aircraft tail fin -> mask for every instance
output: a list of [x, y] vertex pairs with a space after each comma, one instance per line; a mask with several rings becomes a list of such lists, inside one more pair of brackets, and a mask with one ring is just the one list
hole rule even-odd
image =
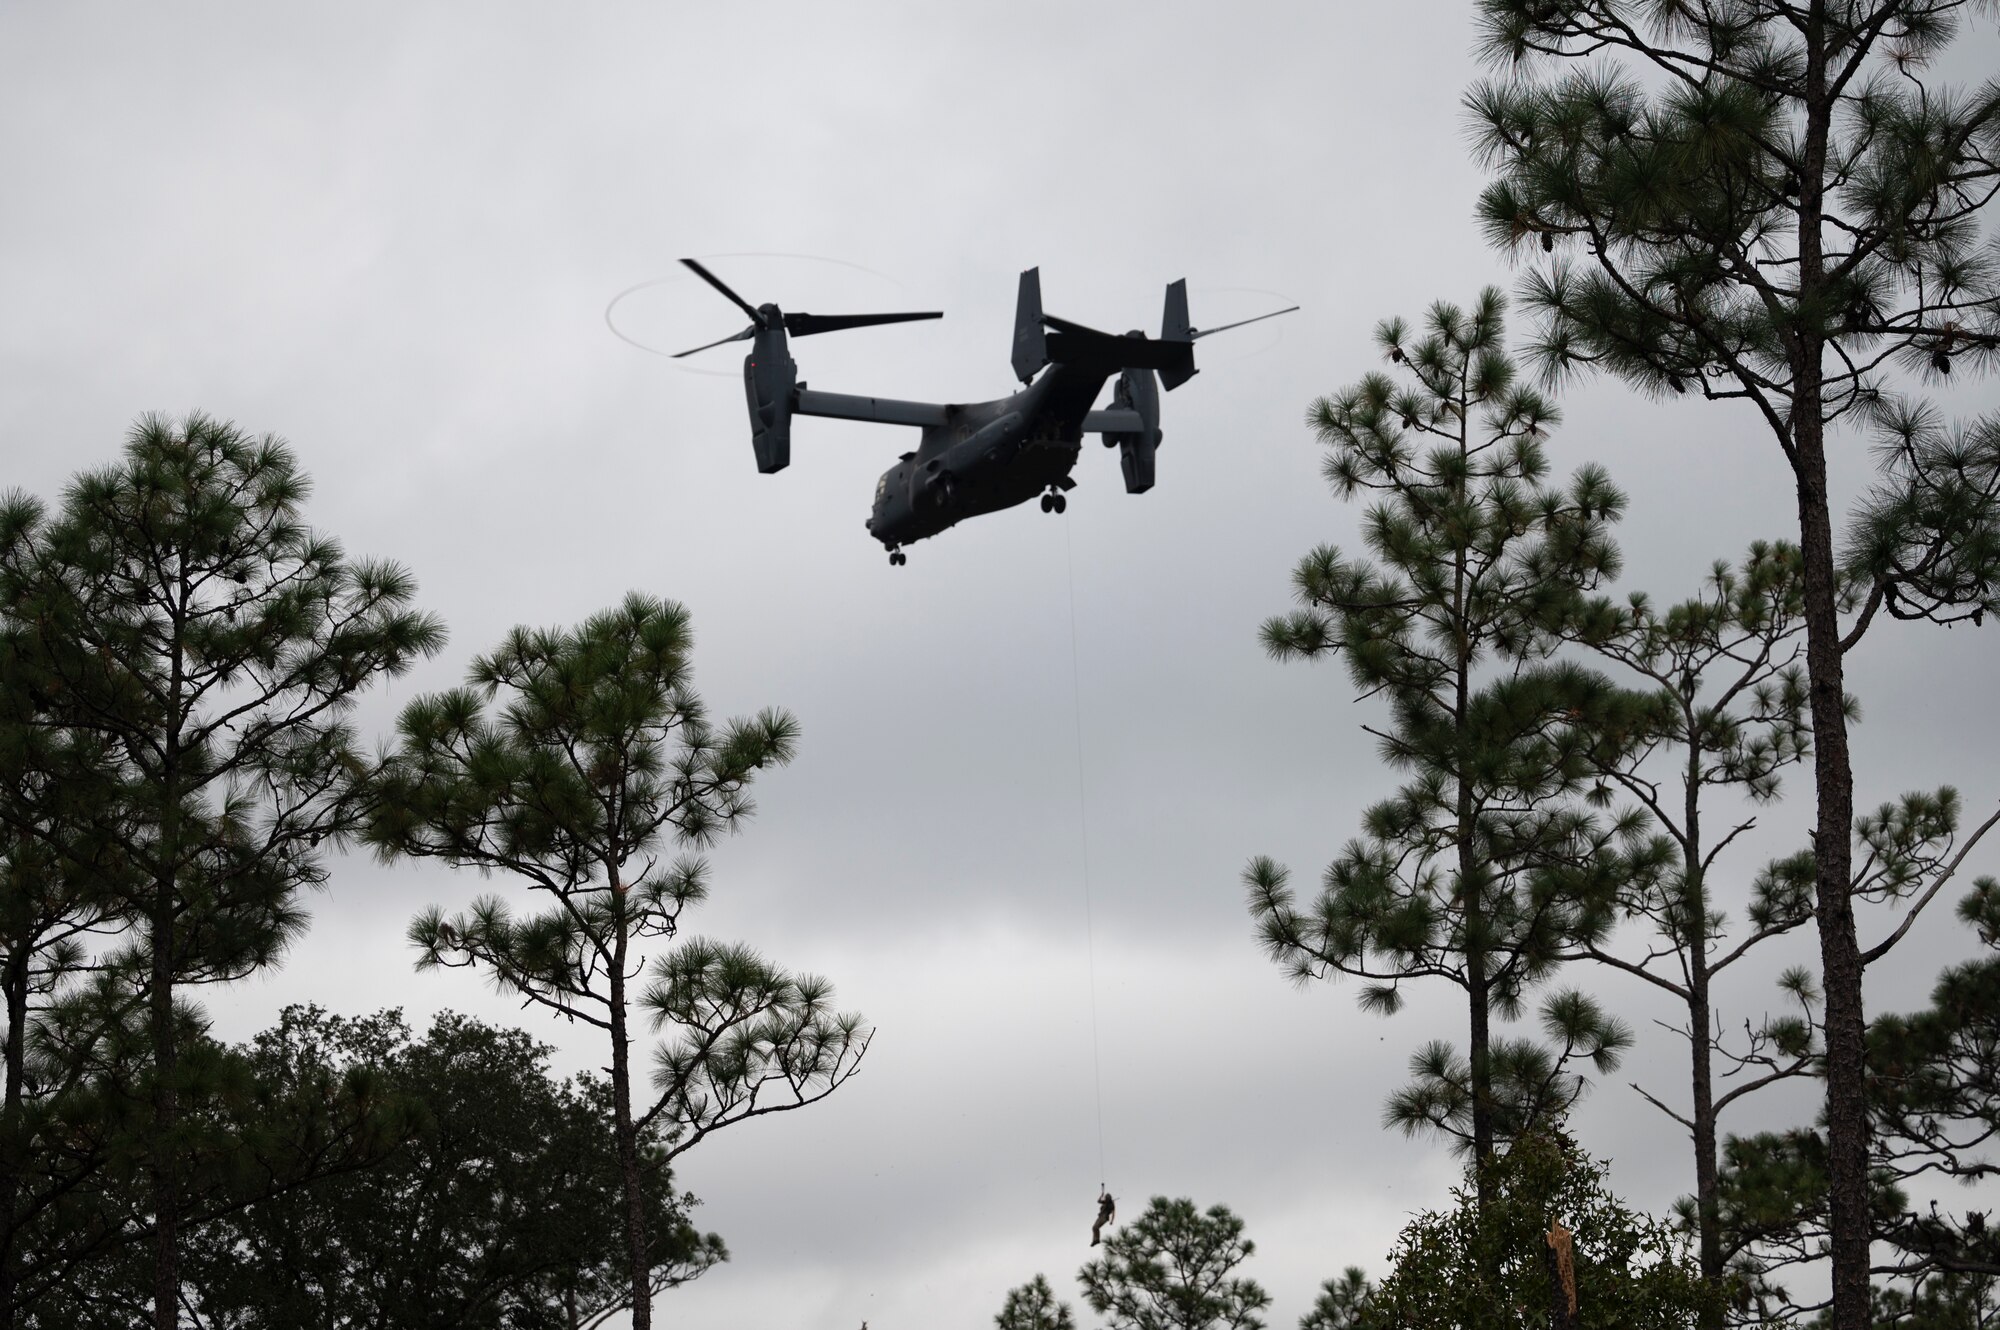
[[1021, 273], [1017, 301], [1017, 314], [1013, 337], [1012, 366], [1018, 378], [1025, 384], [1049, 362], [1043, 319], [1038, 268], [1031, 268]]
[[1161, 336], [1162, 342], [1183, 343], [1188, 347], [1184, 367], [1160, 370], [1160, 378], [1163, 386], [1171, 392], [1199, 372], [1193, 362], [1192, 349], [1195, 333], [1190, 320], [1185, 279], [1178, 279], [1166, 287]]

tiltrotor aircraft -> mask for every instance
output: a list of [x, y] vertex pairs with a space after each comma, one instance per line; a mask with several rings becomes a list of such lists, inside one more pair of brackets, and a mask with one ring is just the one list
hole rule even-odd
[[[1201, 337], [1293, 311], [1295, 307], [1200, 331], [1189, 323], [1185, 280], [1167, 285], [1161, 337], [1153, 339], [1136, 330], [1117, 337], [1042, 312], [1038, 268], [1021, 273], [1011, 363], [1024, 388], [1000, 400], [960, 404], [916, 402], [810, 390], [798, 377], [786, 338], [875, 325], [940, 318], [941, 312], [822, 315], [782, 312], [776, 304], [751, 305], [694, 258], [681, 262], [752, 318], [749, 329], [676, 355], [676, 359], [739, 340], [753, 343], [743, 365], [757, 470], [772, 474], [789, 466], [791, 417], [816, 416], [916, 426], [922, 430], [917, 450], [905, 453], [878, 481], [867, 530], [887, 548], [892, 566], [907, 562], [902, 546], [938, 534], [967, 518], [1017, 505], [1039, 496], [1044, 512], [1064, 512], [1083, 433], [1099, 433], [1107, 447], [1118, 447], [1127, 492], [1141, 494], [1153, 487], [1159, 430], [1159, 385], [1170, 391], [1194, 376], [1193, 342]], [[1118, 376], [1109, 409], [1092, 409], [1107, 379]]]

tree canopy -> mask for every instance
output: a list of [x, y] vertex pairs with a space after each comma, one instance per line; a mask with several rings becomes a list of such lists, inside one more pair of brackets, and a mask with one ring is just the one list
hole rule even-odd
[[[418, 915], [408, 930], [420, 967], [474, 968], [535, 1006], [602, 1031], [610, 1056], [608, 1093], [622, 1185], [627, 1267], [635, 1330], [651, 1325], [650, 1274], [658, 1258], [645, 1207], [646, 1139], [657, 1140], [662, 1163], [727, 1125], [816, 1103], [855, 1074], [871, 1037], [858, 1016], [833, 1010], [831, 985], [817, 976], [789, 974], [744, 945], [680, 936], [682, 914], [709, 893], [707, 865], [693, 853], [751, 814], [749, 787], [759, 771], [791, 760], [797, 723], [777, 709], [715, 728], [693, 686], [690, 618], [679, 604], [635, 594], [571, 630], [516, 629], [493, 653], [473, 661], [467, 686], [412, 701], [399, 720], [400, 741], [376, 781], [369, 838], [386, 857], [426, 857], [506, 875], [537, 899], [540, 912], [523, 916], [495, 894], [450, 919], [434, 907]], [[635, 1015], [662, 1031], [650, 1095], [635, 1091], [631, 1059]]]
[[1243, 1235], [1244, 1223], [1225, 1206], [1215, 1205], [1202, 1212], [1187, 1198], [1154, 1197], [1140, 1216], [1105, 1239], [1103, 1256], [1077, 1272], [1087, 1302], [1115, 1330], [1262, 1330], [1264, 1323], [1257, 1314], [1270, 1305], [1270, 1296], [1255, 1281], [1231, 1272], [1256, 1249]]

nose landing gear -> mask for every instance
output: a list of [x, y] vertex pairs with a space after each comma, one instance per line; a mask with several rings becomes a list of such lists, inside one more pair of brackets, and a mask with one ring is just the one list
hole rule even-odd
[[891, 566], [901, 566], [907, 563], [907, 556], [901, 550], [892, 548], [889, 552], [888, 558]]
[[1046, 513], [1063, 513], [1066, 508], [1066, 499], [1064, 495], [1059, 489], [1052, 485], [1049, 491], [1041, 496], [1040, 505], [1042, 510]]

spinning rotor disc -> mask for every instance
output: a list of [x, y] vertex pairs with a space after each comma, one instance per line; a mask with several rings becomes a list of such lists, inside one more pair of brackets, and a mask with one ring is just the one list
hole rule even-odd
[[[697, 361], [680, 358], [684, 348], [694, 342], [680, 342], [682, 327], [696, 334], [708, 331], [694, 340], [706, 341], [713, 337], [717, 324], [715, 296], [695, 273], [680, 267], [672, 273], [633, 284], [611, 297], [602, 316], [610, 333], [633, 348], [672, 361], [672, 367], [683, 373], [714, 377], [737, 378], [741, 372], [730, 357], [722, 353]], [[746, 259], [781, 260], [790, 265], [817, 265], [865, 274], [901, 291], [904, 285], [889, 275], [863, 265], [825, 256], [776, 252], [731, 252], [695, 256], [704, 264]], [[652, 290], [672, 290], [672, 334], [636, 333], [632, 308], [642, 303], [630, 299]], [[755, 283], [765, 281], [770, 288], [796, 291], [801, 284], [785, 278], [741, 277], [731, 274], [742, 290], [761, 290]], [[835, 295], [830, 307], [839, 308], [852, 297]], [[619, 322], [620, 306], [627, 306], [624, 325]]]

